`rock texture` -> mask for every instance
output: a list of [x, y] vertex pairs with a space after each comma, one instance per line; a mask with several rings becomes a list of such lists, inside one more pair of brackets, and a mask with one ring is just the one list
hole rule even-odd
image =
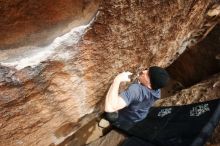
[[215, 27], [205, 38], [205, 39], [195, 45], [190, 47], [182, 54], [180, 56], [174, 63], [167, 68], [168, 71], [173, 78], [178, 81], [181, 82], [184, 87], [188, 87], [200, 81], [205, 79], [211, 75], [220, 72], [220, 59], [218, 59], [217, 55], [220, 54], [220, 26], [219, 24], [215, 26]]
[[122, 134], [116, 131], [112, 130], [112, 131], [105, 136], [104, 136], [98, 140], [95, 141], [87, 145], [88, 146], [108, 146], [106, 145], [113, 146], [120, 146], [122, 143], [126, 138], [127, 137]]
[[190, 88], [181, 90], [181, 91], [174, 95], [167, 98], [166, 98], [156, 101], [155, 106], [164, 106], [181, 105], [195, 103], [206, 101], [214, 99], [220, 98], [220, 75], [219, 73], [212, 76], [212, 77], [191, 87]]
[[[144, 1], [130, 0], [106, 1], [102, 0], [96, 18], [79, 43], [59, 50], [57, 50], [57, 54], [35, 66], [28, 66], [19, 70], [12, 66], [9, 67], [5, 66], [0, 66], [0, 145], [16, 146], [21, 145], [27, 146], [32, 145], [36, 145], [41, 146], [59, 144], [76, 131], [82, 126], [82, 122], [81, 118], [92, 112], [103, 111], [99, 107], [115, 75], [124, 70], [128, 70], [135, 72], [142, 68], [152, 65], [157, 65], [165, 67], [172, 63], [188, 46], [203, 38], [204, 34], [216, 25], [216, 18], [218, 18], [217, 1], [207, 0], [184, 0], [154, 1], [148, 0]], [[78, 6], [76, 1], [53, 1], [53, 8], [50, 1], [25, 2], [21, 1], [9, 1], [4, 5], [2, 1], [0, 10], [2, 19], [0, 25], [0, 31], [5, 34], [3, 39], [1, 34], [0, 45], [4, 48], [10, 48], [32, 44], [43, 44], [56, 36], [63, 34], [64, 30], [69, 28], [66, 24], [75, 20], [81, 22], [81, 10], [88, 5], [88, 11], [84, 10], [90, 17], [95, 14], [89, 11], [90, 5], [92, 1], [85, 0], [79, 2], [80, 11], [78, 15]], [[46, 32], [57, 29], [57, 32], [52, 34]], [[73, 4], [77, 13], [72, 14]], [[63, 27], [62, 31], [59, 31], [58, 26]], [[67, 57], [60, 52], [67, 53]], [[64, 55], [59, 59], [59, 54]], [[13, 27], [16, 31], [11, 31]], [[34, 21], [26, 21], [30, 19]], [[201, 32], [199, 28], [203, 28]]]
[[97, 9], [99, 0], [57, 0], [49, 1], [51, 0], [28, 1], [21, 0], [11, 1], [13, 0], [5, 1], [0, 0], [0, 28], [1, 32], [0, 39], [0, 49], [4, 49], [15, 48], [28, 45], [36, 45], [41, 46], [47, 44], [59, 35], [68, 32], [71, 28], [88, 22], [94, 15]]

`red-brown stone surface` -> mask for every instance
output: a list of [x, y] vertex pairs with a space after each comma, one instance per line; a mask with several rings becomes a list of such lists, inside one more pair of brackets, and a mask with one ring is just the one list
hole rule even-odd
[[[76, 21], [85, 22], [91, 19], [82, 19], [81, 9], [88, 4], [95, 5], [91, 11], [88, 5], [88, 11], [83, 12], [90, 17], [94, 15], [97, 6], [98, 8], [98, 13], [94, 21], [79, 43], [57, 51], [55, 56], [37, 65], [17, 70], [13, 67], [0, 66], [0, 145], [6, 145], [10, 146], [25, 145], [23, 146], [36, 145], [41, 146], [58, 144], [81, 126], [81, 118], [95, 110], [100, 110], [99, 106], [105, 95], [114, 76], [120, 72], [127, 70], [134, 72], [140, 68], [147, 67], [151, 65], [167, 66], [171, 63], [184, 51], [186, 46], [192, 43], [191, 40], [196, 40], [202, 37], [206, 30], [216, 24], [211, 21], [218, 17], [212, 13], [208, 17], [207, 13], [214, 3], [212, 0], [188, 0], [150, 1], [152, 0], [140, 1], [132, 0], [102, 1], [99, 7], [89, 0], [79, 1], [79, 3], [71, 1], [40, 1], [9, 1], [5, 2], [1, 1], [0, 10], [1, 14], [0, 25], [0, 31], [2, 35], [0, 37], [0, 44], [1, 48], [9, 48], [8, 51], [21, 46], [43, 44], [69, 30], [72, 25], [66, 25], [76, 20], [75, 25], [80, 23]], [[61, 52], [65, 53], [69, 53], [69, 57], [56, 58]], [[208, 22], [212, 22], [209, 26], [204, 27]], [[203, 28], [202, 33], [198, 35], [199, 30]], [[198, 34], [197, 39], [193, 35]], [[56, 131], [61, 131], [58, 135]], [[3, 50], [7, 54], [7, 50]]]
[[167, 69], [171, 76], [180, 82], [186, 87], [188, 87], [200, 81], [205, 79], [211, 75], [220, 71], [220, 61], [217, 57], [218, 54], [220, 54], [220, 43], [219, 39], [220, 29], [220, 25], [218, 24], [206, 37], [203, 41], [200, 42], [196, 45], [189, 48], [182, 54], [180, 56], [174, 63], [167, 68]]
[[97, 9], [99, 0], [46, 0], [41, 0], [35, 1], [31, 0], [27, 1], [23, 0], [19, 0], [11, 1], [13, 0], [5, 1], [1, 0], [0, 3], [0, 49], [5, 49], [18, 47], [28, 45], [43, 45], [47, 44], [53, 40], [56, 36], [66, 33], [71, 28], [88, 22], [94, 15], [94, 13]]

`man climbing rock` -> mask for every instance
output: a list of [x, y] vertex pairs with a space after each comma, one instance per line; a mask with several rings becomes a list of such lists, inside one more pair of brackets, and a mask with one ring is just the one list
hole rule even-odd
[[[119, 87], [121, 82], [125, 82], [130, 81], [130, 80], [129, 76], [133, 73], [128, 72], [124, 72], [117, 75], [107, 93], [105, 101], [105, 105], [106, 119], [116, 126], [123, 129], [128, 129], [137, 122], [141, 121], [142, 120], [147, 116], [149, 109], [153, 104], [154, 102], [160, 98], [160, 88], [163, 88], [167, 83], [169, 79], [169, 75], [168, 74], [163, 68], [155, 66], [153, 66], [148, 69], [143, 70], [143, 71], [138, 75], [137, 82], [131, 84], [126, 90], [119, 94]], [[99, 122], [102, 123], [103, 121]]]

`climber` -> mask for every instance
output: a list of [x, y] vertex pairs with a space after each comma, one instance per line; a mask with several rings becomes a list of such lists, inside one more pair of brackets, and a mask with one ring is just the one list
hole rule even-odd
[[129, 76], [133, 74], [130, 72], [124, 72], [117, 75], [114, 80], [106, 96], [105, 103], [105, 109], [106, 119], [113, 124], [113, 125], [123, 129], [129, 129], [133, 124], [142, 120], [147, 116], [149, 108], [153, 105], [154, 102], [160, 98], [160, 88], [164, 87], [168, 82], [169, 78], [168, 74], [163, 68], [155, 66], [153, 66], [148, 69], [143, 70], [138, 76], [136, 82], [131, 84], [126, 90], [119, 94], [119, 87], [121, 82], [125, 82], [130, 81], [130, 77]]

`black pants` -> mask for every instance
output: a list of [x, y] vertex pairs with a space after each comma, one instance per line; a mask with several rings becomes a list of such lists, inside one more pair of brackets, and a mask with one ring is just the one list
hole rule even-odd
[[113, 112], [109, 113], [111, 112], [106, 112], [105, 114], [105, 118], [114, 126], [120, 129], [124, 130], [128, 131], [127, 130], [131, 128], [134, 124], [133, 122], [129, 122], [124, 120], [119, 120], [119, 113], [117, 112]]
[[109, 122], [113, 123], [117, 121], [118, 121], [119, 116], [118, 112], [105, 112], [105, 117]]

